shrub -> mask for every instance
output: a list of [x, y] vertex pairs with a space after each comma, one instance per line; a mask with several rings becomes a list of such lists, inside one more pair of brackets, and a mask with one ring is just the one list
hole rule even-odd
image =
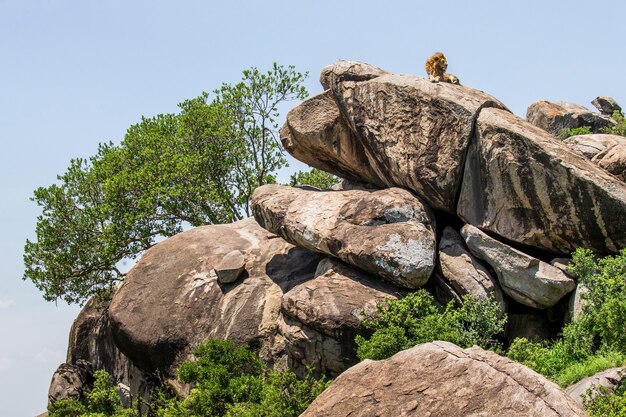
[[561, 131], [559, 135], [559, 139], [564, 140], [568, 138], [568, 137], [580, 135], [592, 134], [591, 126], [580, 126], [582, 127], [570, 128], [566, 128]]
[[386, 301], [378, 306], [375, 314], [365, 317], [363, 323], [366, 328], [373, 331], [372, 335], [368, 338], [356, 336], [357, 354], [360, 359], [385, 359], [400, 351], [419, 344], [436, 340], [448, 341], [463, 347], [469, 347], [476, 344], [484, 348], [494, 348], [498, 346], [495, 336], [503, 330], [507, 317], [499, 317], [500, 305], [494, 300], [480, 300], [465, 295], [461, 308], [455, 308], [451, 301], [444, 309], [437, 306], [432, 295], [425, 290], [421, 289], [399, 300]]
[[622, 136], [626, 136], [626, 117], [619, 111], [615, 111], [611, 117], [616, 123], [616, 125], [605, 129], [604, 130], [605, 133], [613, 134]]
[[626, 320], [626, 249], [622, 250], [618, 256], [610, 256], [596, 260], [590, 250], [578, 249], [573, 256], [573, 260], [569, 269], [589, 290], [583, 297], [583, 311], [581, 315], [563, 328], [561, 337], [550, 344], [533, 342], [524, 339], [516, 339], [509, 348], [508, 353], [509, 357], [526, 365], [563, 386], [567, 386], [585, 377], [611, 367], [623, 365], [626, 359], [626, 335], [624, 331]]
[[588, 391], [586, 395], [583, 398], [583, 403], [588, 413], [592, 417], [626, 417], [626, 385], [623, 380], [622, 382], [614, 391], [604, 387], [598, 387]]

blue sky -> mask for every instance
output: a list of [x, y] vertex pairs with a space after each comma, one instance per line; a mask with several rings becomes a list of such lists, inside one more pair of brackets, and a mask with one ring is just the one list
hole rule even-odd
[[528, 105], [539, 99], [573, 101], [587, 106], [597, 95], [609, 95], [626, 106], [625, 1], [433, 1], [276, 1], [207, 1], [0, 0], [0, 196], [0, 414], [8, 416], [34, 416], [45, 409], [48, 384], [55, 368], [64, 360], [69, 328], [79, 308], [45, 302], [32, 284], [22, 281], [22, 247], [27, 238], [33, 239], [38, 208], [29, 199], [35, 187], [51, 185], [72, 158], [93, 155], [99, 142], [120, 140], [129, 126], [144, 116], [176, 111], [177, 103], [218, 87], [223, 82], [237, 82], [242, 70], [254, 65], [265, 70], [275, 61], [311, 73], [306, 85], [312, 94], [321, 90], [318, 81], [320, 69], [338, 59], [361, 60], [395, 72], [424, 75], [423, 61], [435, 51], [444, 51], [449, 60], [449, 71], [459, 76], [463, 84], [483, 90], [498, 98], [522, 117]]

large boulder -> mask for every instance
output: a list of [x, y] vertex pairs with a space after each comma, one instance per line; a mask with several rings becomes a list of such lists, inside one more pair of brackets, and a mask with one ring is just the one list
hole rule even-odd
[[569, 253], [581, 246], [603, 253], [615, 252], [626, 246], [626, 185], [540, 129], [505, 111], [490, 108], [482, 110], [477, 121], [476, 138], [469, 150], [465, 167], [465, 174], [457, 211], [459, 216], [468, 223], [512, 241], [558, 253]]
[[287, 346], [291, 362], [289, 367], [303, 374], [307, 365], [312, 367], [316, 372], [335, 376], [357, 362], [355, 336], [363, 332], [362, 322], [363, 314], [375, 312], [378, 304], [388, 299], [397, 299], [400, 293], [397, 288], [331, 258], [326, 258], [319, 263], [314, 278], [297, 285], [283, 295], [282, 310], [286, 316], [281, 331], [288, 341]]
[[347, 263], [406, 288], [418, 288], [426, 283], [435, 266], [436, 246], [433, 214], [418, 198], [408, 191], [397, 188], [374, 191], [361, 190], [339, 191], [313, 191], [278, 185], [265, 185], [254, 190], [252, 198], [253, 213], [260, 225], [296, 245], [336, 257]]
[[576, 285], [575, 281], [559, 269], [511, 247], [489, 236], [472, 225], [465, 225], [460, 231], [469, 249], [473, 255], [489, 264], [495, 271], [503, 291], [518, 302], [531, 307], [541, 309], [555, 305], [565, 295], [575, 289]]
[[[285, 147], [293, 156], [310, 165], [339, 175], [384, 187], [397, 186], [413, 190], [423, 197], [432, 208], [454, 213], [457, 193], [462, 180], [463, 164], [473, 130], [475, 119], [482, 108], [489, 107], [506, 108], [498, 100], [478, 90], [448, 83], [432, 83], [422, 77], [386, 73], [366, 67], [354, 72], [355, 64], [341, 61], [323, 70], [322, 80], [329, 90], [306, 101], [291, 111], [281, 132], [281, 138]], [[366, 75], [354, 77], [353, 72]]]
[[498, 282], [480, 262], [477, 258], [472, 255], [466, 247], [463, 239], [460, 234], [450, 227], [446, 227], [440, 240], [439, 245], [439, 260], [438, 265], [442, 277], [447, 283], [453, 287], [456, 293], [462, 296], [469, 295], [479, 299], [485, 300], [491, 298], [498, 302], [501, 306], [502, 312], [506, 311], [504, 298]]
[[300, 417], [330, 417], [411, 416], [565, 416], [569, 417], [586, 415], [581, 406], [556, 385], [524, 366], [494, 353], [477, 347], [462, 349], [448, 342], [435, 342], [419, 345], [401, 352], [386, 360], [380, 361], [364, 361], [341, 374], [308, 408]]
[[591, 131], [595, 133], [602, 132], [603, 129], [614, 125], [614, 123], [608, 116], [595, 112], [591, 111], [585, 107], [577, 104], [563, 101], [555, 103], [544, 100], [540, 100], [530, 105], [527, 110], [526, 120], [532, 124], [548, 132], [552, 135], [558, 137], [564, 129], [570, 129], [585, 126], [591, 127]]
[[[139, 262], [128, 274], [123, 284], [114, 295], [108, 310], [116, 345], [141, 369], [148, 372], [157, 371], [167, 377], [174, 375], [177, 364], [190, 358], [190, 350], [207, 338], [231, 339], [254, 346], [267, 363], [284, 362], [284, 341], [277, 331], [282, 295], [294, 285], [312, 277], [319, 260], [318, 255], [305, 249], [295, 247], [258, 226], [252, 218], [231, 224], [198, 227], [164, 240], [147, 251]], [[239, 250], [246, 260], [245, 272], [234, 284], [220, 284], [213, 268], [233, 250]]]

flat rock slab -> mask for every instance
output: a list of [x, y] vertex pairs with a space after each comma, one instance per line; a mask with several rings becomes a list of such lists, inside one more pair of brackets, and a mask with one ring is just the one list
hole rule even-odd
[[502, 312], [506, 311], [504, 298], [498, 282], [480, 262], [476, 257], [474, 257], [466, 247], [463, 239], [457, 231], [450, 227], [446, 227], [440, 240], [439, 245], [439, 269], [442, 277], [460, 296], [469, 295], [479, 299], [485, 300], [490, 298], [495, 300], [502, 306]]
[[374, 191], [359, 190], [341, 191], [312, 191], [277, 185], [265, 185], [254, 190], [252, 201], [254, 217], [261, 226], [298, 246], [324, 253], [338, 258], [347, 263], [402, 287], [413, 289], [424, 285], [435, 267], [436, 246], [433, 214], [417, 197], [408, 191], [397, 188]]
[[480, 110], [485, 107], [506, 108], [498, 100], [478, 90], [448, 83], [432, 83], [424, 78], [410, 75], [390, 74], [379, 69], [363, 68], [341, 61], [323, 70], [322, 80], [329, 90], [304, 102], [289, 113], [280, 137], [286, 150], [298, 159], [312, 166], [341, 176], [385, 187], [399, 186], [417, 192], [432, 208], [454, 213], [458, 189], [461, 183], [464, 159], [473, 130], [474, 122]]
[[[294, 285], [312, 277], [320, 258], [318, 254], [301, 248], [297, 248], [265, 230], [251, 218], [230, 224], [198, 227], [166, 239], [148, 250], [137, 264], [128, 274], [122, 285], [114, 295], [108, 310], [115, 343], [138, 367], [147, 372], [157, 371], [166, 376], [174, 375], [179, 362], [190, 359], [191, 349], [208, 338], [230, 339], [258, 347], [260, 356], [270, 364], [283, 360], [284, 340], [277, 331], [282, 295]], [[233, 249], [242, 252], [246, 259], [246, 279], [230, 284], [220, 284], [213, 269]]]
[[575, 289], [576, 285], [575, 281], [559, 269], [513, 248], [489, 236], [472, 225], [465, 225], [461, 230], [461, 234], [473, 255], [490, 264], [496, 273], [503, 291], [517, 301], [528, 306], [541, 309], [555, 305], [562, 297]]
[[601, 253], [613, 253], [626, 246], [626, 184], [611, 175], [545, 132], [507, 112], [490, 108], [482, 110], [477, 121], [476, 138], [468, 152], [463, 185], [461, 190], [457, 213], [465, 222], [494, 233], [512, 241], [562, 254], [569, 254], [579, 247], [585, 247]]
[[531, 416], [544, 417], [561, 416], [565, 417], [586, 416], [581, 406], [556, 385], [522, 365], [478, 347], [462, 349], [448, 342], [435, 342], [419, 345], [401, 352], [386, 360], [378, 361], [366, 360], [344, 372], [311, 404], [300, 417], [442, 416]]

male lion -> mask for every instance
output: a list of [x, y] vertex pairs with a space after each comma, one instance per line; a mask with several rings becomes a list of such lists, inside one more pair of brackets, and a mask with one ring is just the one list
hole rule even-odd
[[459, 79], [455, 75], [451, 74], [445, 72], [448, 66], [446, 58], [442, 52], [437, 52], [428, 59], [425, 64], [425, 68], [431, 82], [441, 82], [439, 81], [448, 82], [454, 84], [459, 84]]

